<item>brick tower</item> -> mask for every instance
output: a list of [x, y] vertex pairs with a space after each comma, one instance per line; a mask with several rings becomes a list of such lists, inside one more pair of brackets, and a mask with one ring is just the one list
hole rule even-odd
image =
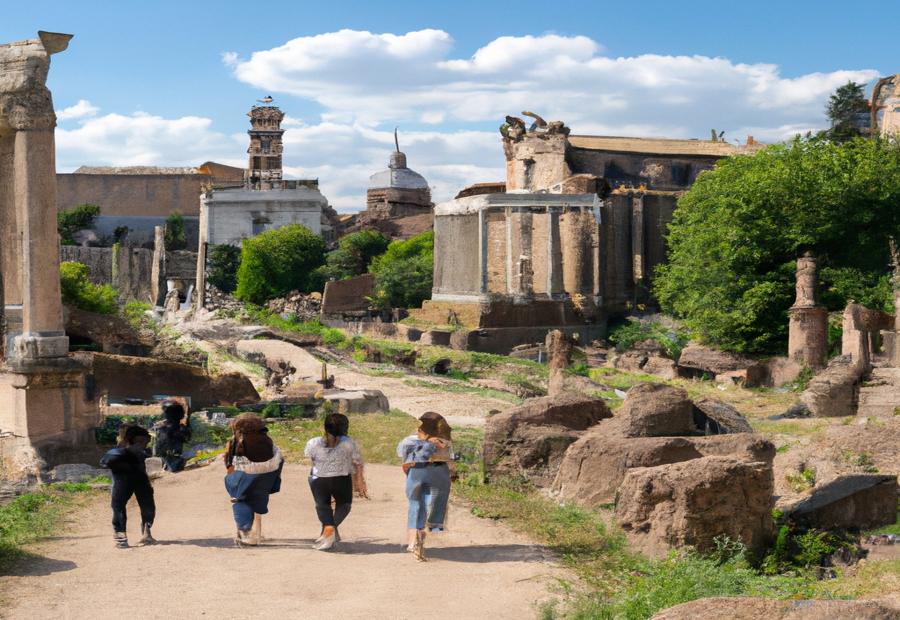
[[254, 106], [248, 114], [252, 128], [248, 132], [250, 138], [247, 180], [252, 188], [265, 189], [271, 188], [273, 182], [279, 183], [282, 179], [282, 161], [283, 145], [282, 138], [284, 131], [280, 126], [285, 114], [277, 107], [268, 105]]

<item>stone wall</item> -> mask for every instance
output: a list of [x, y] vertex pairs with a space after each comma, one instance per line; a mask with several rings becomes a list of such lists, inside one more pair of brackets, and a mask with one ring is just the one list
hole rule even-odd
[[210, 180], [206, 175], [190, 174], [151, 174], [143, 175], [58, 173], [57, 178], [57, 203], [59, 210], [68, 210], [80, 204], [98, 204], [102, 214], [108, 216], [151, 217], [165, 217], [176, 212], [186, 216], [198, 216], [202, 183]]
[[720, 156], [694, 155], [678, 155], [666, 156], [650, 153], [628, 152], [618, 152], [594, 149], [569, 147], [568, 160], [573, 174], [590, 173], [606, 179], [614, 187], [623, 185], [636, 187], [643, 185], [649, 189], [678, 191], [688, 189], [696, 179], [700, 172], [713, 168]]
[[[60, 260], [78, 262], [88, 266], [90, 280], [95, 284], [110, 284], [119, 291], [121, 300], [135, 299], [152, 303], [153, 261], [153, 251], [143, 248], [100, 248], [73, 246], [60, 246]], [[162, 280], [172, 279], [182, 281], [193, 281], [196, 273], [197, 253], [188, 251], [166, 252], [166, 258], [161, 266]]]

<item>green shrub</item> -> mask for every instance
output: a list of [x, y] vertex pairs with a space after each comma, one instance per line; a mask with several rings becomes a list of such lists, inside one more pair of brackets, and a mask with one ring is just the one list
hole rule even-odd
[[62, 300], [65, 303], [84, 310], [104, 314], [113, 314], [117, 312], [118, 292], [111, 285], [95, 285], [88, 279], [89, 271], [88, 266], [78, 262], [62, 261], [60, 265], [60, 281]]
[[306, 293], [313, 289], [314, 278], [311, 273], [323, 263], [325, 247], [323, 239], [301, 224], [293, 224], [265, 232], [243, 242], [240, 266], [238, 270], [236, 294], [238, 299], [261, 305], [269, 300], [295, 290]]
[[96, 218], [100, 213], [100, 206], [92, 204], [81, 204], [68, 211], [62, 211], [57, 214], [57, 222], [60, 241], [61, 245], [75, 245], [74, 234], [80, 230], [92, 228]]
[[364, 230], [347, 235], [341, 238], [337, 249], [327, 254], [326, 263], [322, 270], [324, 278], [339, 280], [365, 274], [372, 260], [386, 251], [390, 243], [390, 238], [376, 231]]
[[839, 144], [824, 139], [797, 139], [787, 144], [774, 145], [752, 155], [720, 159], [714, 170], [702, 173], [687, 193], [679, 200], [668, 234], [669, 262], [657, 268], [653, 291], [664, 310], [680, 318], [705, 341], [725, 349], [741, 352], [780, 352], [787, 340], [788, 310], [794, 298], [795, 259], [807, 250], [820, 256], [822, 301], [829, 310], [839, 310], [858, 295], [873, 307], [887, 311], [893, 304], [886, 278], [890, 265], [889, 238], [900, 236], [900, 143], [881, 139], [855, 139]]
[[385, 253], [372, 261], [369, 271], [375, 275], [377, 289], [388, 297], [393, 307], [420, 307], [423, 301], [430, 298], [433, 284], [434, 244], [433, 232], [429, 231], [403, 241], [392, 242]]
[[223, 292], [228, 293], [234, 292], [237, 286], [237, 275], [240, 264], [241, 251], [239, 247], [227, 244], [209, 245], [207, 257], [208, 282]]
[[623, 323], [610, 327], [607, 339], [616, 346], [617, 351], [621, 352], [630, 349], [636, 344], [645, 340], [654, 340], [660, 344], [671, 358], [677, 360], [682, 350], [689, 340], [690, 336], [687, 330], [679, 328], [666, 329], [657, 321], [648, 321], [637, 319], [629, 319]]
[[187, 247], [183, 216], [179, 212], [174, 212], [167, 217], [165, 225], [164, 242], [165, 249], [168, 251], [183, 250]]
[[149, 303], [133, 299], [126, 302], [122, 310], [122, 313], [124, 317], [134, 329], [138, 330], [145, 329], [154, 329], [156, 326], [155, 322], [146, 315], [147, 311], [151, 310], [152, 306]]

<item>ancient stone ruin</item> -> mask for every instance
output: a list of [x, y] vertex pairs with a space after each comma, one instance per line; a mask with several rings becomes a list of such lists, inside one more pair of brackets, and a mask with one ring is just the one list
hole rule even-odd
[[820, 368], [824, 366], [827, 355], [827, 333], [828, 311], [818, 303], [818, 261], [812, 253], [808, 252], [797, 259], [796, 292], [796, 299], [790, 310], [788, 357], [812, 368]]
[[69, 341], [64, 331], [59, 274], [59, 243], [56, 225], [56, 190], [54, 129], [56, 121], [50, 92], [46, 85], [51, 55], [65, 50], [72, 35], [39, 32], [36, 39], [0, 45], [0, 241], [0, 272], [2, 276], [2, 371], [0, 375], [0, 473], [3, 477], [36, 476], [43, 465], [52, 464], [91, 440], [99, 417], [86, 367], [68, 356]]

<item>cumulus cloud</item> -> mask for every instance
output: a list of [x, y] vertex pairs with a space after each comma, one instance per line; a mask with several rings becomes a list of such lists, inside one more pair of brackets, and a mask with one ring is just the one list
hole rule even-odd
[[119, 166], [142, 165], [195, 166], [214, 156], [221, 156], [232, 161], [235, 154], [241, 152], [235, 138], [211, 130], [212, 119], [194, 116], [169, 119], [141, 112], [130, 115], [113, 113], [81, 119], [75, 128], [57, 127], [56, 140], [58, 152], [58, 166], [61, 171], [71, 170], [81, 165], [114, 165]]
[[81, 118], [94, 116], [99, 112], [99, 108], [93, 105], [87, 100], [81, 99], [75, 104], [61, 110], [56, 111], [58, 121], [64, 121]]
[[323, 120], [376, 125], [410, 119], [424, 124], [501, 122], [505, 115], [530, 108], [548, 118], [565, 120], [575, 133], [587, 133], [603, 126], [609, 133], [682, 137], [706, 136], [712, 126], [730, 133], [744, 127], [759, 127], [764, 135], [777, 135], [776, 128], [798, 126], [822, 127], [824, 102], [835, 88], [849, 80], [867, 82], [878, 75], [873, 70], [845, 70], [784, 77], [776, 64], [739, 64], [725, 58], [647, 54], [629, 57], [608, 57], [600, 44], [585, 36], [503, 36], [487, 43], [468, 58], [452, 58], [453, 39], [441, 30], [425, 30], [398, 35], [344, 30], [337, 32], [293, 39], [280, 47], [253, 52], [247, 60], [231, 54], [229, 63], [238, 79], [261, 89], [315, 100], [324, 107]]
[[[393, 125], [415, 129], [400, 132], [400, 143], [412, 167], [428, 179], [435, 201], [445, 200], [470, 183], [505, 179], [505, 161], [496, 128], [506, 115], [532, 109], [549, 120], [564, 120], [575, 134], [621, 135], [706, 138], [713, 126], [731, 141], [751, 135], [762, 141], [776, 141], [825, 126], [824, 105], [833, 89], [851, 80], [865, 83], [878, 75], [873, 70], [842, 70], [785, 77], [778, 65], [763, 63], [747, 64], [720, 57], [648, 54], [620, 58], [607, 54], [600, 43], [584, 36], [539, 35], [505, 36], [487, 42], [467, 58], [454, 53], [454, 39], [445, 31], [430, 29], [400, 34], [347, 30], [297, 38], [271, 49], [259, 50], [244, 58], [234, 52], [224, 52], [221, 59], [237, 79], [265, 93], [288, 95], [317, 102], [318, 116], [294, 117], [290, 97], [278, 97], [285, 113], [285, 171], [288, 178], [320, 178], [320, 187], [335, 207], [345, 212], [363, 208], [369, 176], [385, 167], [393, 145]], [[207, 159], [244, 167], [247, 133], [223, 134], [214, 127], [212, 119], [200, 116], [165, 118], [149, 114], [104, 114], [87, 100], [57, 112], [61, 124], [57, 131], [60, 170], [71, 170], [81, 165], [144, 165], [195, 166]]]

